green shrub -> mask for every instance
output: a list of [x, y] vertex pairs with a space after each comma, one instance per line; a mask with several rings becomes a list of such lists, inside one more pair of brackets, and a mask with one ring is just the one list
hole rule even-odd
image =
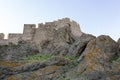
[[113, 56], [109, 61], [111, 64], [114, 60], [115, 61], [119, 59], [119, 55], [117, 54]]

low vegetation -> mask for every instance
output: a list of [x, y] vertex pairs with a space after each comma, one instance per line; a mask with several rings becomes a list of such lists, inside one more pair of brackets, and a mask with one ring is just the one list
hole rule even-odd
[[[40, 54], [38, 55], [30, 55], [23, 58], [23, 60], [38, 61], [38, 60], [42, 61], [46, 60], [50, 58], [55, 57], [55, 55], [50, 54], [46, 54], [42, 55], [44, 54]], [[67, 55], [62, 57], [66, 58], [64, 59], [72, 60], [73, 61], [78, 59], [78, 57], [75, 57]]]
[[54, 57], [53, 55], [49, 54], [46, 55], [46, 54], [42, 55], [30, 55], [23, 58], [24, 60], [28, 60], [37, 61], [38, 60], [43, 61], [48, 59]]

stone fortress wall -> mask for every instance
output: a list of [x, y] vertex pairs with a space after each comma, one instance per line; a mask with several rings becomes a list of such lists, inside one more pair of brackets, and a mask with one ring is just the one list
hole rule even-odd
[[42, 23], [38, 24], [38, 28], [36, 28], [36, 24], [24, 24], [24, 28], [23, 33], [9, 33], [8, 35], [8, 39], [4, 39], [4, 34], [2, 33], [0, 33], [0, 45], [8, 45], [10, 43], [17, 44], [19, 40], [20, 41], [22, 40], [25, 41], [31, 41], [38, 42], [37, 40], [52, 39], [52, 37], [54, 34], [55, 33], [50, 31], [53, 29], [59, 30], [58, 29], [67, 25], [69, 25], [71, 29], [71, 31], [73, 35], [79, 37], [77, 36], [81, 36], [82, 32], [81, 32], [79, 24], [74, 21], [69, 19], [70, 18], [64, 18], [62, 19], [57, 20], [59, 21], [47, 22], [44, 24]]

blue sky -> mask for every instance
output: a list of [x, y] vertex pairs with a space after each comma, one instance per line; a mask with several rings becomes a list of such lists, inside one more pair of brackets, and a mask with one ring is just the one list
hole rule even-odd
[[23, 25], [26, 24], [30, 24], [34, 23], [37, 24], [42, 22], [46, 22], [56, 20], [60, 18], [68, 17], [72, 19], [73, 20], [77, 21], [80, 25], [83, 32], [92, 34], [96, 36], [103, 35], [101, 34], [110, 35], [113, 39], [118, 40], [116, 39], [120, 38], [120, 0], [0, 0], [0, 33], [6, 33], [4, 34], [11, 33], [22, 33], [23, 31]]

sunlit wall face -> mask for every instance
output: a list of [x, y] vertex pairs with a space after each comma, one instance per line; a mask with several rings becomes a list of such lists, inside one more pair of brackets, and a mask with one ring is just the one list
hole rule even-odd
[[51, 0], [53, 1], [49, 0], [0, 0], [0, 33], [2, 32], [7, 34], [8, 33], [22, 33], [23, 31], [23, 25], [26, 24], [31, 24], [35, 23], [36, 24], [38, 23], [51, 21], [56, 20], [59, 18], [68, 17], [80, 23], [82, 31], [88, 33], [98, 36], [98, 35], [105, 34], [110, 35], [113, 39], [117, 40], [120, 36], [120, 4], [120, 0]]

